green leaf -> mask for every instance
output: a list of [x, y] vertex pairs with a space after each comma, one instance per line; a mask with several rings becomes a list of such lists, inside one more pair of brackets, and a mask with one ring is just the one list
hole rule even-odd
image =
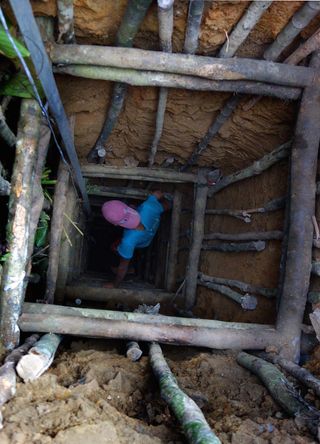
[[[6, 57], [11, 58], [17, 58], [17, 54], [4, 29], [1, 25], [0, 28], [0, 53], [4, 54]], [[30, 53], [27, 49], [19, 40], [12, 36], [12, 38], [14, 41], [19, 51], [23, 57], [29, 57]]]
[[[0, 87], [0, 95], [19, 97], [26, 98], [33, 98], [34, 96], [33, 90], [31, 85], [26, 75], [22, 72], [18, 72]], [[40, 82], [36, 79], [35, 83], [39, 93], [42, 98], [44, 94]]]
[[35, 246], [39, 248], [43, 247], [45, 245], [47, 236], [49, 229], [49, 223], [50, 217], [43, 210], [41, 213], [39, 224], [37, 228], [35, 239]]

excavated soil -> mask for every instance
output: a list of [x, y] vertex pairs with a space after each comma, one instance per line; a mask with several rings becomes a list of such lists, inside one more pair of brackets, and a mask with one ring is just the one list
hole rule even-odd
[[[123, 356], [123, 344], [89, 340], [73, 342], [59, 353], [51, 369], [36, 381], [27, 384], [19, 383], [16, 397], [4, 406], [4, 427], [0, 434], [0, 443], [5, 444], [35, 443], [40, 444], [134, 443], [180, 443], [185, 442], [178, 425], [164, 402], [160, 397], [158, 388], [146, 356], [134, 364]], [[210, 426], [214, 429], [223, 443], [244, 444], [305, 444], [314, 442], [305, 430], [299, 429], [294, 420], [286, 418], [257, 379], [234, 362], [236, 354], [229, 352], [209, 352], [189, 348], [163, 347], [166, 358], [181, 387], [202, 409]]]

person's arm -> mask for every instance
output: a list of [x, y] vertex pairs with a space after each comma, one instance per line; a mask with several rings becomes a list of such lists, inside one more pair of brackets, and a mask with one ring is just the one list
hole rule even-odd
[[113, 283], [114, 284], [114, 288], [117, 288], [123, 280], [127, 273], [130, 262], [130, 260], [122, 258], [120, 259], [120, 263], [117, 270], [116, 277]]

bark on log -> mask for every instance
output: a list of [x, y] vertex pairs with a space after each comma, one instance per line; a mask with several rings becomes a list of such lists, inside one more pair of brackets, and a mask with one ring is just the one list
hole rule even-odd
[[194, 207], [192, 231], [192, 241], [189, 254], [186, 272], [186, 280], [184, 289], [185, 291], [184, 298], [185, 296], [185, 309], [190, 310], [195, 305], [196, 299], [198, 269], [204, 232], [204, 222], [208, 191], [207, 180], [207, 170], [199, 170], [198, 175], [198, 181], [194, 203]]
[[10, 182], [9, 182], [0, 175], [0, 196], [7, 196], [9, 195], [11, 190], [11, 186]]
[[320, 415], [318, 411], [306, 403], [292, 385], [285, 377], [283, 373], [278, 370], [275, 366], [261, 359], [243, 352], [240, 352], [237, 358], [238, 363], [259, 377], [268, 390], [275, 401], [290, 415], [306, 421], [306, 424], [313, 434], [317, 435]]
[[248, 8], [240, 20], [236, 25], [231, 34], [219, 52], [218, 57], [233, 57], [237, 50], [246, 39], [251, 31], [255, 26], [258, 22], [263, 14], [268, 9], [272, 2], [273, 1], [252, 1]]
[[104, 165], [82, 165], [82, 172], [85, 177], [103, 178], [126, 179], [140, 181], [147, 181], [171, 183], [197, 183], [197, 175], [191, 173], [183, 173], [166, 169], [153, 169], [141, 167], [126, 168], [124, 167], [116, 167]]
[[188, 54], [195, 54], [197, 50], [198, 46], [198, 40], [200, 32], [201, 23], [204, 6], [204, 0], [189, 0], [189, 7], [188, 12], [187, 27], [185, 37], [183, 53]]
[[215, 444], [222, 444], [219, 439], [210, 428], [202, 412], [195, 402], [180, 389], [177, 382], [164, 358], [161, 348], [159, 344], [153, 343], [149, 345], [149, 354], [151, 366], [154, 374], [159, 383], [162, 398], [166, 401], [178, 420], [189, 443], [196, 444], [200, 443]]
[[314, 312], [309, 315], [311, 322], [316, 333], [317, 338], [320, 343], [320, 310], [318, 307]]
[[167, 264], [166, 284], [165, 286], [168, 292], [175, 290], [176, 282], [176, 269], [178, 254], [179, 240], [180, 224], [180, 220], [182, 205], [182, 195], [180, 191], [176, 189], [174, 193], [172, 210], [171, 217], [171, 226], [170, 233], [169, 250], [169, 254]]
[[62, 336], [56, 334], [50, 333], [41, 337], [34, 345], [29, 351], [27, 355], [23, 356], [19, 362], [16, 368], [18, 374], [25, 382], [32, 381], [40, 377], [50, 366], [53, 361], [56, 352], [59, 345], [62, 340]]
[[259, 357], [279, 366], [288, 373], [309, 388], [313, 390], [318, 397], [320, 397], [320, 380], [313, 375], [305, 368], [299, 366], [291, 361], [287, 360], [283, 358], [278, 355], [267, 353], [262, 352], [261, 355], [259, 352]]
[[291, 64], [292, 65], [296, 65], [310, 54], [315, 51], [320, 49], [320, 30], [317, 30], [312, 36], [298, 47], [290, 56], [285, 59], [283, 63]]
[[237, 303], [245, 310], [255, 310], [257, 305], [257, 300], [255, 296], [248, 294], [243, 295], [235, 291], [224, 285], [198, 279], [198, 284], [199, 284], [220, 293], [226, 296], [230, 299]]
[[266, 60], [277, 60], [283, 51], [293, 40], [309, 23], [320, 11], [320, 1], [308, 1], [294, 14], [290, 21], [285, 27], [278, 35], [276, 39], [272, 45], [266, 50], [263, 56]]
[[259, 287], [249, 284], [236, 280], [209, 276], [204, 274], [200, 272], [198, 276], [201, 281], [206, 282], [211, 282], [237, 288], [244, 292], [252, 293], [254, 294], [258, 294], [271, 299], [275, 298], [277, 290], [275, 289]]
[[0, 134], [2, 138], [6, 143], [9, 147], [11, 147], [15, 146], [16, 142], [16, 137], [7, 124], [6, 121], [1, 105], [0, 108]]
[[[299, 362], [300, 334], [301, 325], [307, 298], [310, 277], [313, 236], [313, 228], [312, 219], [315, 210], [316, 178], [317, 161], [320, 136], [320, 126], [318, 112], [318, 105], [320, 101], [320, 82], [312, 88], [305, 88], [297, 121], [293, 146], [292, 150], [290, 191], [291, 195], [290, 206], [290, 218], [286, 266], [283, 290], [278, 314], [277, 327], [283, 338], [283, 348], [281, 352], [281, 356], [294, 362]], [[320, 65], [320, 52], [315, 52], [310, 63], [313, 67], [319, 69]]]
[[[126, 47], [125, 51], [132, 47], [134, 38], [143, 20], [152, 0], [131, 0], [127, 5], [121, 24], [116, 36], [115, 47]], [[114, 86], [108, 113], [101, 132], [97, 141], [96, 142], [94, 147], [87, 156], [88, 160], [92, 162], [99, 158], [98, 153], [100, 149], [105, 150], [104, 146], [114, 127], [122, 110], [127, 91], [127, 85], [122, 83], [116, 83]], [[113, 48], [117, 51], [121, 48]]]
[[62, 41], [67, 44], [70, 43], [75, 43], [74, 22], [74, 15], [73, 0], [57, 0], [58, 24], [59, 33], [57, 41], [60, 42]]
[[73, 65], [55, 67], [54, 72], [62, 74], [66, 74], [78, 77], [123, 82], [136, 86], [150, 86], [167, 87], [206, 91], [216, 91], [263, 95], [281, 98], [287, 100], [294, 100], [299, 98], [302, 91], [298, 88], [291, 88], [283, 86], [271, 85], [263, 83], [237, 80], [239, 81], [218, 81], [202, 79], [198, 77], [186, 76], [175, 74], [170, 74], [148, 71], [137, 71], [129, 69], [101, 67], [97, 66]]
[[226, 233], [209, 233], [204, 235], [204, 240], [219, 240], [238, 241], [261, 240], [281, 240], [283, 237], [283, 231], [269, 231], [267, 232], [252, 232], [232, 234]]
[[131, 341], [126, 344], [126, 356], [133, 362], [135, 362], [139, 360], [143, 353], [138, 343], [134, 341]]
[[111, 187], [94, 185], [91, 187], [89, 183], [88, 190], [88, 194], [92, 196], [113, 197], [121, 197], [137, 199], [145, 200], [150, 194], [149, 190], [131, 188], [123, 187]]
[[316, 73], [311, 67], [294, 66], [260, 60], [240, 58], [215, 58], [204, 56], [188, 55], [176, 53], [168, 53], [130, 48], [124, 48], [104, 47], [92, 45], [54, 45], [50, 50], [50, 55], [53, 63], [60, 65], [86, 65], [98, 67], [119, 68], [131, 70], [154, 71], [158, 72], [200, 77], [212, 80], [246, 80], [262, 82], [279, 85], [297, 87], [304, 87], [312, 84]]
[[17, 323], [24, 298], [24, 281], [27, 262], [30, 210], [32, 199], [31, 187], [36, 160], [36, 153], [39, 135], [41, 111], [36, 101], [27, 99], [22, 101], [16, 148], [16, 155], [11, 185], [11, 192], [9, 202], [9, 221], [7, 230], [8, 248], [10, 254], [4, 265], [1, 286], [1, 335], [4, 348], [11, 350], [19, 343], [19, 329]]
[[263, 241], [251, 241], [253, 242], [231, 243], [223, 243], [207, 244], [203, 244], [201, 248], [202, 250], [209, 251], [233, 252], [245, 252], [252, 251], [259, 252], [264, 250], [267, 244]]
[[259, 174], [266, 170], [279, 161], [288, 157], [290, 148], [293, 142], [289, 141], [281, 145], [271, 152], [267, 154], [260, 159], [256, 161], [250, 166], [228, 176], [226, 176], [220, 180], [217, 184], [213, 186], [209, 192], [209, 197], [210, 197], [227, 186], [231, 184]]
[[58, 273], [60, 249], [63, 227], [63, 222], [67, 199], [67, 193], [69, 182], [69, 171], [65, 164], [61, 161], [59, 166], [53, 202], [53, 211], [51, 220], [50, 239], [49, 260], [47, 273], [46, 290], [44, 298], [46, 302], [51, 304], [54, 303], [54, 297]]
[[24, 303], [24, 310], [19, 321], [20, 328], [24, 331], [54, 332], [64, 334], [79, 335], [89, 337], [98, 337], [117, 338], [176, 344], [177, 345], [193, 345], [221, 349], [233, 348], [244, 349], [262, 349], [271, 344], [275, 345], [279, 343], [279, 338], [275, 329], [271, 326], [218, 321], [199, 319], [181, 318], [159, 315], [150, 315], [134, 313], [66, 307], [54, 305]]
[[[161, 2], [158, 2], [158, 12], [159, 30], [160, 44], [162, 51], [167, 52], [172, 52], [172, 44], [173, 22], [173, 1], [171, 1], [163, 7], [161, 6]], [[154, 137], [152, 143], [150, 152], [148, 164], [150, 168], [154, 163], [157, 151], [158, 145], [162, 135], [163, 129], [166, 106], [168, 94], [168, 88], [160, 88], [159, 93], [157, 112], [156, 119], [156, 127]]]

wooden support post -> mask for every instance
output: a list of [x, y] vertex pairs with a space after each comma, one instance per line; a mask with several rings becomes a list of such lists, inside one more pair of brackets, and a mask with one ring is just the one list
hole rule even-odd
[[277, 345], [279, 341], [278, 334], [272, 326], [253, 324], [248, 324], [189, 318], [185, 318], [124, 312], [65, 307], [54, 305], [25, 303], [19, 322], [20, 328], [24, 331], [54, 332], [55, 333], [77, 335], [92, 337], [116, 338], [159, 342], [180, 345], [193, 345], [221, 349], [233, 348], [238, 349], [263, 349], [270, 344]]
[[1, 137], [9, 147], [14, 147], [16, 143], [16, 137], [14, 133], [11, 130], [6, 122], [5, 116], [1, 106], [0, 107], [0, 135]]
[[267, 232], [252, 232], [232, 234], [226, 233], [208, 233], [204, 235], [203, 240], [218, 240], [239, 241], [262, 240], [281, 240], [283, 237], [283, 231], [269, 231]]
[[161, 392], [161, 396], [168, 404], [178, 420], [189, 443], [194, 444], [200, 443], [213, 444], [222, 444], [219, 439], [210, 428], [202, 412], [195, 402], [184, 393], [179, 387], [176, 380], [164, 358], [161, 348], [156, 342], [149, 345], [149, 353], [150, 361], [153, 372], [159, 383]]
[[74, 22], [74, 13], [73, 0], [57, 0], [58, 21], [58, 25], [59, 33], [57, 41], [59, 42], [63, 41], [65, 43], [75, 43]]
[[197, 50], [198, 46], [198, 42], [200, 31], [202, 17], [204, 6], [204, 0], [189, 0], [189, 7], [188, 12], [187, 27], [185, 36], [184, 47], [183, 52], [187, 54], [195, 54]]
[[185, 293], [185, 307], [188, 311], [195, 305], [196, 299], [197, 280], [199, 263], [204, 232], [204, 222], [208, 191], [207, 178], [207, 170], [199, 170], [198, 177], [198, 183], [196, 187], [196, 193], [194, 203], [192, 238], [192, 242], [189, 255], [186, 274]]
[[206, 251], [210, 251], [233, 252], [240, 252], [255, 251], [259, 252], [264, 250], [267, 244], [263, 241], [252, 241], [250, 242], [245, 242], [231, 243], [233, 242], [225, 243], [215, 243], [211, 244], [207, 243], [202, 245], [201, 249]]
[[27, 262], [30, 215], [30, 211], [32, 200], [32, 183], [36, 160], [36, 155], [39, 135], [41, 112], [37, 101], [26, 99], [22, 101], [16, 148], [16, 155], [11, 184], [11, 192], [9, 202], [9, 219], [7, 231], [8, 247], [10, 254], [8, 260], [4, 263], [1, 285], [1, 321], [0, 325], [2, 342], [5, 348], [11, 350], [19, 344], [19, 329], [17, 324], [24, 298], [24, 281]]
[[198, 278], [198, 284], [199, 284], [226, 296], [230, 299], [237, 303], [245, 310], [255, 310], [257, 305], [257, 299], [255, 296], [248, 294], [243, 295], [235, 291], [224, 285], [208, 281], [204, 281]]
[[148, 197], [150, 193], [148, 190], [132, 188], [122, 187], [115, 187], [99, 186], [95, 185], [91, 186], [89, 183], [88, 190], [88, 194], [91, 196], [112, 197], [123, 198], [130, 198], [135, 199], [144, 200]]
[[7, 196], [10, 194], [11, 186], [10, 182], [9, 182], [2, 176], [3, 172], [3, 167], [0, 161], [0, 196]]
[[170, 232], [169, 253], [167, 268], [166, 283], [166, 289], [170, 292], [175, 290], [176, 282], [176, 270], [178, 251], [179, 242], [180, 222], [180, 218], [182, 206], [182, 195], [180, 191], [176, 189], [174, 193], [173, 201], [173, 205], [171, 215], [171, 228]]
[[[311, 267], [311, 258], [313, 238], [313, 228], [312, 219], [315, 209], [316, 181], [316, 173], [318, 152], [320, 137], [320, 126], [318, 112], [318, 105], [320, 101], [320, 84], [318, 80], [312, 88], [306, 88], [303, 95], [297, 122], [292, 150], [291, 171], [291, 181], [290, 222], [289, 226], [287, 256], [283, 290], [278, 314], [277, 327], [283, 338], [283, 345], [280, 356], [298, 363], [300, 351], [300, 332], [308, 291]], [[316, 69], [320, 69], [320, 52], [315, 52], [310, 63]]]
[[58, 273], [59, 259], [61, 248], [61, 242], [65, 209], [67, 200], [67, 193], [69, 182], [69, 171], [66, 165], [61, 161], [59, 166], [53, 202], [53, 211], [51, 221], [50, 239], [49, 260], [47, 274], [47, 279], [45, 297], [45, 302], [52, 304], [54, 301], [54, 297]]
[[310, 38], [303, 43], [288, 57], [284, 60], [284, 64], [285, 63], [293, 65], [296, 65], [310, 54], [315, 51], [320, 49], [320, 29], [318, 29]]

